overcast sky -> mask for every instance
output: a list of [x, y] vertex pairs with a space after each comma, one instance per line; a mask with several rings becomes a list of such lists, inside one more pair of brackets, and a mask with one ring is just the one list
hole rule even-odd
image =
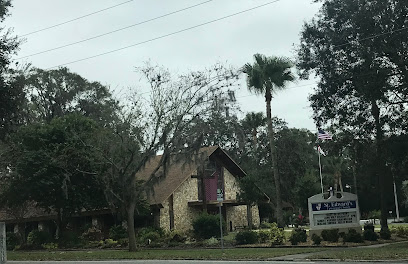
[[[110, 86], [118, 97], [123, 96], [127, 88], [136, 89], [139, 77], [135, 72], [135, 67], [140, 66], [148, 60], [166, 67], [175, 72], [204, 69], [219, 61], [225, 61], [238, 68], [248, 62], [253, 62], [253, 54], [260, 53], [267, 55], [294, 57], [294, 45], [298, 44], [303, 22], [312, 20], [321, 5], [312, 3], [312, 0], [281, 0], [251, 11], [191, 30], [95, 58], [67, 65], [71, 70], [92, 81], [97, 81]], [[214, 0], [188, 10], [160, 19], [65, 48], [27, 58], [21, 61], [31, 62], [34, 66], [45, 69], [114, 50], [161, 36], [274, 1], [272, 0]], [[73, 22], [34, 34], [25, 36], [26, 40], [19, 51], [18, 58], [85, 39], [134, 24], [207, 1], [205, 0], [133, 0], [119, 6]], [[14, 33], [19, 36], [125, 2], [128, 0], [13, 0], [14, 7], [10, 10], [12, 15], [6, 19], [6, 25], [14, 28]], [[272, 113], [288, 122], [290, 127], [305, 128], [315, 131], [315, 126], [311, 117], [312, 113], [307, 98], [315, 86], [313, 79], [290, 84], [288, 89], [277, 94], [272, 102]], [[243, 112], [266, 110], [263, 96], [251, 95], [244, 86], [235, 94]]]

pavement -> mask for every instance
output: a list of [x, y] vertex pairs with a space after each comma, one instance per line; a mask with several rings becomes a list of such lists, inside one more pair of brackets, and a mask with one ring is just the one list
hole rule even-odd
[[[10, 261], [7, 263], [16, 264], [71, 264], [75, 263], [86, 264], [241, 264], [245, 263], [256, 264], [280, 264], [285, 263], [308, 264], [314, 263], [317, 264], [338, 264], [338, 261], [275, 261], [215, 261], [183, 260], [116, 260], [118, 261], [112, 260], [114, 261], [40, 261]], [[354, 264], [357, 262], [340, 262], [343, 264]], [[368, 262], [364, 261], [365, 264], [373, 264], [379, 262]], [[408, 262], [391, 262], [397, 264], [403, 264]]]

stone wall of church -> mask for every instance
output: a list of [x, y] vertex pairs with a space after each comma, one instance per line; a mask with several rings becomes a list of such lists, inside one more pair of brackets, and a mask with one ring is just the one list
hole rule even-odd
[[[198, 183], [196, 178], [189, 178], [177, 188], [173, 194], [174, 227], [175, 230], [184, 232], [192, 229], [192, 221], [201, 213], [201, 209], [198, 207], [191, 207], [187, 205], [189, 201], [198, 201]], [[247, 226], [247, 214], [246, 205], [240, 205], [238, 206], [227, 206], [226, 213], [227, 227], [229, 223], [231, 220], [234, 230], [236, 226]], [[236, 179], [229, 171], [224, 168], [224, 200], [236, 200], [237, 194], [240, 190]], [[160, 209], [160, 227], [169, 232], [170, 228], [169, 201], [167, 200], [162, 205], [164, 207]], [[254, 226], [259, 226], [260, 222], [258, 207], [253, 205], [251, 209], [252, 215], [252, 221]]]
[[235, 177], [226, 169], [224, 168], [223, 172], [224, 174], [224, 200], [235, 200], [239, 191], [240, 190], [237, 182]]
[[[240, 205], [238, 206], [231, 206], [227, 207], [226, 212], [227, 215], [226, 222], [228, 229], [231, 225], [233, 230], [235, 230], [237, 226], [238, 227], [246, 227], [248, 226], [247, 215], [247, 206], [245, 205]], [[259, 227], [260, 223], [259, 213], [258, 206], [257, 207], [256, 205], [251, 207], [252, 219], [252, 225], [256, 227]]]
[[[198, 198], [198, 186], [197, 179], [189, 178], [180, 185], [173, 194], [173, 200], [174, 222], [174, 229], [180, 231], [187, 231], [192, 229], [192, 221], [200, 214], [201, 210], [193, 207], [189, 207], [188, 204], [189, 201], [196, 201]], [[170, 230], [169, 202], [167, 200], [163, 205], [163, 207], [160, 211], [160, 227], [168, 231]]]

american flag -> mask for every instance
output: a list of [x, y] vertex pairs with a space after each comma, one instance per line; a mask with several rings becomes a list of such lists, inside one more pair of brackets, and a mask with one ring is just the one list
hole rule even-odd
[[324, 139], [331, 140], [332, 138], [332, 136], [323, 130], [319, 128], [318, 129], [318, 139]]

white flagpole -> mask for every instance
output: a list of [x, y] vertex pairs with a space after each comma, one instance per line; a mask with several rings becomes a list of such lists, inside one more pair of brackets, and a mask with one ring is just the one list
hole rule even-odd
[[317, 149], [319, 160], [319, 170], [320, 174], [321, 186], [322, 194], [324, 194], [323, 186], [322, 177], [321, 161], [320, 156], [319, 146], [318, 145]]

